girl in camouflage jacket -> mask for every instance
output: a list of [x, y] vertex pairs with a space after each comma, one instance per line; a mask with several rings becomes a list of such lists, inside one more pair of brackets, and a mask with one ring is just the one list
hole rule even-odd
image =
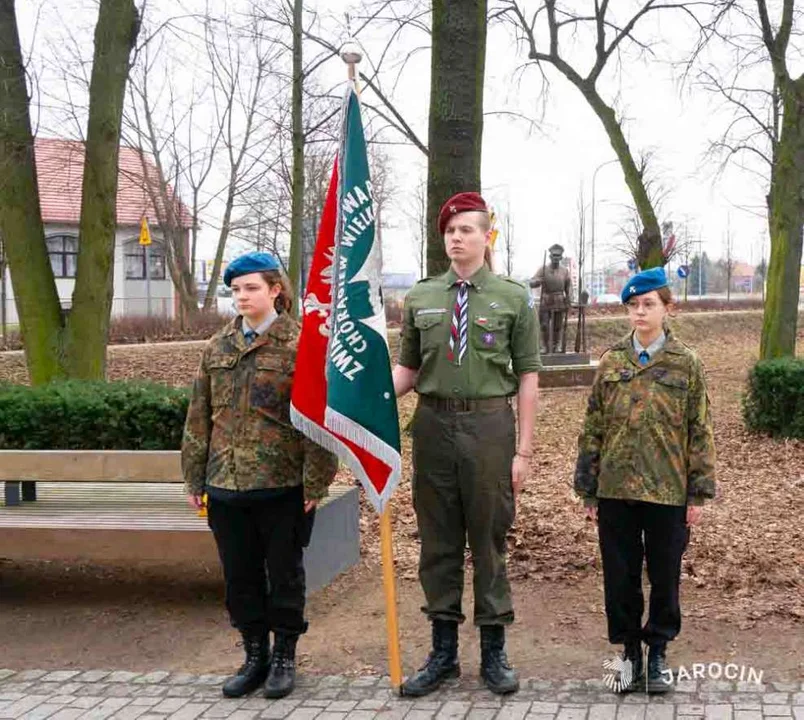
[[[693, 350], [676, 339], [665, 325], [672, 300], [664, 269], [657, 268], [634, 275], [623, 291], [622, 300], [627, 306], [632, 332], [602, 356], [589, 401], [579, 444], [574, 483], [576, 493], [583, 499], [587, 516], [598, 524], [603, 570], [609, 641], [626, 646], [609, 684], [618, 692], [645, 687], [650, 693], [669, 690], [673, 676], [666, 666], [666, 646], [680, 631], [679, 588], [682, 556], [689, 541], [689, 528], [700, 520], [703, 502], [715, 495], [714, 472], [715, 454], [712, 422], [703, 364]], [[643, 624], [642, 570], [646, 558], [651, 591], [647, 623]], [[644, 671], [642, 641], [648, 645], [647, 672]]]
[[[265, 697], [282, 697], [293, 690], [295, 679], [295, 650], [298, 636], [306, 631], [303, 549], [309, 542], [317, 502], [325, 496], [337, 470], [337, 458], [299, 433], [290, 423], [290, 402], [299, 326], [289, 313], [291, 298], [274, 257], [265, 253], [249, 253], [230, 263], [223, 278], [226, 285], [231, 285], [240, 315], [214, 336], [206, 346], [194, 385], [182, 443], [182, 464], [187, 493], [193, 506], [201, 507], [204, 492], [208, 498], [208, 520], [218, 547], [226, 585], [226, 604], [232, 623], [242, 633], [247, 662], [223, 685], [224, 696], [241, 697], [265, 683]], [[273, 631], [275, 643], [271, 656], [269, 633]]]

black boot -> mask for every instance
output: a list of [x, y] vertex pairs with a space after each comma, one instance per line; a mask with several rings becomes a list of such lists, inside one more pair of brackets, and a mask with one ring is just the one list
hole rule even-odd
[[264, 688], [264, 697], [276, 699], [284, 697], [291, 693], [295, 687], [295, 660], [296, 646], [299, 636], [277, 632], [275, 636], [274, 650], [270, 670]]
[[673, 682], [673, 678], [672, 671], [668, 669], [666, 661], [666, 643], [658, 643], [650, 646], [648, 655], [647, 692], [654, 694], [666, 693], [672, 688]]
[[400, 692], [403, 696], [424, 696], [437, 689], [445, 679], [460, 677], [460, 666], [458, 660], [458, 623], [454, 621], [448, 621], [436, 619], [432, 623], [432, 649], [427, 658], [424, 665], [411, 677], [402, 684]]
[[257, 689], [265, 680], [269, 672], [270, 658], [269, 642], [267, 633], [251, 634], [243, 633], [243, 641], [246, 658], [244, 664], [238, 669], [237, 673], [226, 680], [222, 687], [223, 695], [228, 698], [239, 698]]
[[508, 662], [505, 650], [505, 627], [500, 625], [481, 626], [481, 676], [484, 680], [488, 689], [497, 694], [506, 694], [515, 692], [519, 690], [519, 682], [515, 672]]
[[630, 662], [630, 672], [624, 669], [620, 671], [614, 688], [615, 692], [624, 693], [643, 690], [645, 681], [642, 645], [640, 641], [632, 641], [626, 643], [621, 658], [625, 662]]

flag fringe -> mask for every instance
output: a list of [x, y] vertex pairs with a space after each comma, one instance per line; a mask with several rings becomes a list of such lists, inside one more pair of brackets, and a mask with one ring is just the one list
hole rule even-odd
[[380, 438], [369, 431], [363, 426], [346, 416], [327, 406], [325, 410], [325, 426], [334, 433], [347, 439], [386, 463], [391, 469], [388, 483], [396, 484], [401, 473], [401, 462], [400, 453]]
[[379, 514], [383, 512], [397, 485], [401, 472], [401, 462], [397, 453], [397, 463], [387, 462], [392, 469], [388, 480], [382, 493], [378, 493], [367, 474], [361, 462], [348, 446], [326, 428], [308, 417], [291, 404], [290, 411], [291, 421], [294, 426], [313, 441], [337, 456], [341, 462], [348, 466], [365, 490], [368, 500]]

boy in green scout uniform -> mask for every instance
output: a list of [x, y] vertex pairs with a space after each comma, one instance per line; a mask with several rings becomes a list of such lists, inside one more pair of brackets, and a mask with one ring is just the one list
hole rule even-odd
[[[438, 221], [452, 266], [445, 274], [420, 281], [406, 297], [399, 362], [393, 373], [397, 397], [415, 388], [420, 397], [413, 424], [413, 499], [421, 541], [419, 574], [426, 599], [425, 611], [432, 624], [432, 650], [422, 668], [402, 685], [403, 694], [417, 696], [434, 691], [446, 678], [459, 676], [458, 624], [465, 619], [461, 609], [464, 580], [464, 550], [468, 536], [474, 571], [474, 621], [481, 631], [481, 674], [492, 692], [507, 693], [518, 690], [518, 680], [506, 657], [504, 628], [515, 620], [506, 568], [506, 534], [514, 519], [516, 497], [528, 473], [537, 400], [540, 363], [538, 327], [529, 291], [517, 282], [491, 272], [490, 223], [487, 206], [480, 194], [468, 192], [455, 195], [442, 207]], [[519, 443], [511, 400], [517, 395]]]
[[[609, 641], [625, 646], [622, 660], [631, 672], [621, 675], [614, 689], [620, 692], [644, 688], [649, 692], [667, 692], [673, 677], [666, 664], [666, 644], [677, 636], [681, 626], [679, 590], [682, 557], [688, 543], [690, 527], [700, 520], [703, 502], [715, 496], [715, 452], [712, 422], [703, 364], [694, 351], [676, 339], [664, 324], [672, 299], [663, 267], [641, 272], [629, 280], [621, 295], [634, 330], [602, 355], [579, 439], [574, 489], [583, 500], [589, 518], [598, 522]], [[646, 559], [651, 591], [647, 622], [643, 625], [642, 566]], [[644, 673], [642, 641], [648, 646], [648, 668]]]

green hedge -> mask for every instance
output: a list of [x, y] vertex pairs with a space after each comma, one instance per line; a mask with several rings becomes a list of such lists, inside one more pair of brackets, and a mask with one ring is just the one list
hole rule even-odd
[[804, 438], [804, 358], [786, 358], [768, 361], [759, 361], [749, 373], [748, 390], [743, 403], [744, 419], [749, 429], [758, 432], [764, 432], [779, 437]]
[[34, 387], [0, 384], [0, 449], [176, 450], [180, 448], [182, 431], [189, 400], [189, 388], [172, 388], [161, 384], [137, 382], [97, 382], [67, 381]]

